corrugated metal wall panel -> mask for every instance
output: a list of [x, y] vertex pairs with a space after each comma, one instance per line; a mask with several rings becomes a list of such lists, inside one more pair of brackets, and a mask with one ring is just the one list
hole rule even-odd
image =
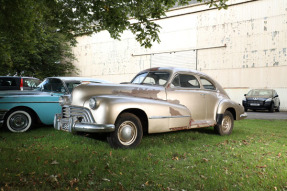
[[178, 67], [183, 68], [196, 69], [196, 52], [195, 50], [191, 50], [189, 51], [175, 52], [156, 54], [152, 54], [151, 57], [151, 67]]

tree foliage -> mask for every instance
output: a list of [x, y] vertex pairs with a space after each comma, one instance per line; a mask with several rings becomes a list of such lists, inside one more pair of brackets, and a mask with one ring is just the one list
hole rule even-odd
[[[4, 75], [18, 73], [25, 73], [22, 75], [31, 75], [42, 78], [46, 76], [63, 75], [75, 72], [75, 68], [72, 64], [74, 57], [71, 51], [71, 47], [76, 45], [76, 36], [87, 35], [105, 30], [109, 32], [112, 38], [119, 39], [124, 30], [129, 30], [135, 35], [135, 39], [143, 46], [147, 48], [152, 46], [153, 42], [161, 42], [158, 35], [160, 26], [152, 21], [152, 19], [158, 19], [165, 15], [166, 11], [177, 4], [182, 5], [188, 4], [189, 0], [154, 0], [152, 1], [140, 0], [44, 0], [0, 0], [0, 66], [1, 68], [0, 75]], [[227, 0], [207, 0], [206, 3], [217, 8], [226, 8], [226, 4]], [[198, 2], [206, 2], [203, 0], [198, 0]]]

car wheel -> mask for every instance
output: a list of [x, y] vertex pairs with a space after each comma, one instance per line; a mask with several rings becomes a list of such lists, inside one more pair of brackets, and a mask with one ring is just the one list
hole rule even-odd
[[249, 110], [245, 107], [244, 106], [244, 111], [247, 112]]
[[221, 122], [221, 124], [217, 124], [214, 128], [217, 134], [218, 133], [220, 135], [227, 135], [231, 134], [232, 130], [233, 130], [234, 120], [232, 113], [229, 111], [225, 111], [224, 115], [223, 113], [223, 118]]
[[280, 112], [280, 103], [275, 111], [277, 112]]
[[141, 122], [137, 116], [131, 113], [124, 113], [120, 115], [115, 124], [115, 131], [109, 134], [107, 138], [108, 141], [110, 145], [114, 148], [134, 148], [140, 143], [142, 139], [143, 133]]
[[17, 111], [10, 112], [6, 120], [6, 125], [8, 129], [12, 132], [24, 132], [28, 130], [32, 127], [33, 123], [32, 115], [27, 111], [23, 110], [15, 110]]
[[272, 112], [273, 114], [274, 110], [274, 103], [271, 103], [271, 105], [269, 109], [269, 112]]

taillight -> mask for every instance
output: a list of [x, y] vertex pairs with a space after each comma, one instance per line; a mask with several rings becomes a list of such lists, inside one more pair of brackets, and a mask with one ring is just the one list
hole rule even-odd
[[23, 78], [21, 78], [20, 87], [21, 92], [23, 89]]

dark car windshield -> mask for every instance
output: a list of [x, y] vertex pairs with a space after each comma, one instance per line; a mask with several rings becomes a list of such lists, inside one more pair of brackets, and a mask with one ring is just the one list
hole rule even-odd
[[167, 82], [169, 78], [170, 74], [167, 72], [144, 72], [146, 73], [141, 73], [136, 76], [131, 82], [131, 83], [136, 84], [140, 84], [157, 85], [164, 86]]
[[36, 90], [47, 92], [52, 92], [63, 93], [67, 93], [66, 88], [65, 89], [64, 85], [60, 79], [50, 78], [45, 79], [41, 84], [39, 84]]
[[248, 96], [261, 96], [268, 97], [272, 97], [272, 90], [250, 90], [247, 95]]

